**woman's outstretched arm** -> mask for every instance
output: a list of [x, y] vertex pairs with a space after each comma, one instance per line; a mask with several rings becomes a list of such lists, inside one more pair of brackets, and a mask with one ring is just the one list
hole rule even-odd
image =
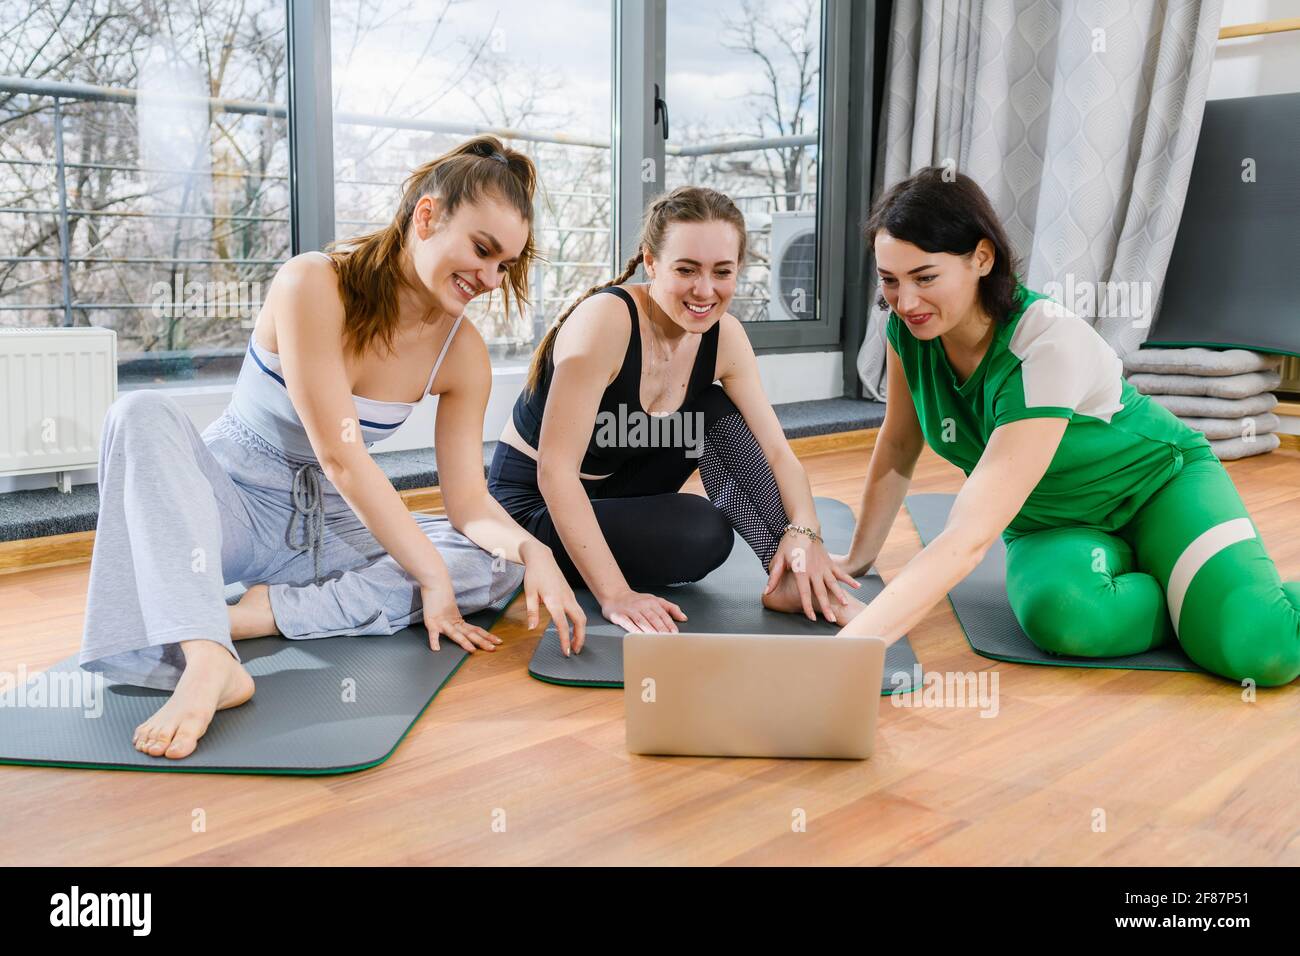
[[847, 554], [836, 557], [842, 568], [855, 577], [866, 573], [875, 561], [905, 500], [918, 459], [926, 443], [901, 363], [891, 344], [887, 346], [887, 398], [885, 417], [871, 452], [852, 541]]
[[632, 591], [605, 537], [580, 476], [580, 468], [594, 427], [603, 393], [624, 360], [632, 333], [624, 305], [613, 295], [594, 295], [580, 303], [559, 329], [554, 345], [554, 369], [538, 441], [538, 483], [557, 532], [571, 560], [602, 607], [604, 617], [629, 631], [677, 632], [676, 622], [687, 618], [677, 605], [659, 596]]
[[435, 433], [440, 488], [447, 517], [452, 526], [494, 557], [525, 565], [524, 585], [530, 630], [539, 622], [539, 602], [545, 605], [556, 625], [563, 652], [568, 655], [570, 647], [570, 620], [572, 624], [572, 649], [580, 652], [584, 642], [585, 616], [549, 548], [517, 524], [488, 490], [483, 470], [482, 439], [485, 413], [490, 393], [492, 372], [489, 353], [480, 333], [472, 324], [464, 323], [445, 359], [438, 378], [443, 386], [438, 399]]
[[516, 523], [489, 493], [483, 471], [483, 424], [491, 386], [490, 357], [481, 335], [473, 325], [464, 323], [446, 357], [438, 377], [440, 386], [435, 424], [434, 446], [436, 451], [439, 483], [447, 518], [453, 526], [484, 550], [516, 563], [523, 563], [530, 548], [550, 550]]
[[948, 591], [970, 573], [1017, 514], [1050, 465], [1069, 421], [1065, 418], [1047, 417], [1013, 421], [995, 428], [978, 463], [958, 495], [944, 530], [903, 568], [878, 596], [839, 633], [843, 635], [880, 637], [891, 644], [915, 626]]

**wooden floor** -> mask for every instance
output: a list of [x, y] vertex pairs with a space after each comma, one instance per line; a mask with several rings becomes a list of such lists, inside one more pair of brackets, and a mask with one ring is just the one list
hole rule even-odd
[[[554, 686], [531, 679], [525, 671], [540, 632], [527, 633], [518, 601], [498, 628], [506, 644], [465, 664], [386, 763], [362, 773], [328, 777], [198, 775], [0, 766], [0, 864], [567, 864], [571, 863], [1078, 864], [1300, 864], [1300, 684], [1261, 692], [1252, 704], [1230, 683], [1192, 674], [1031, 666], [993, 662], [971, 653], [946, 601], [934, 609], [910, 637], [928, 672], [997, 671], [1000, 710], [991, 720], [974, 708], [897, 708], [882, 698], [877, 755], [865, 762], [634, 757], [624, 751], [621, 691]], [[44, 667], [78, 649], [88, 566], [82, 564], [0, 576], [0, 670]], [[1228, 467], [1285, 579], [1300, 579], [1300, 451], [1282, 450]], [[856, 504], [867, 453], [856, 449], [806, 458], [816, 493]], [[920, 548], [919, 540], [904, 510], [877, 565], [888, 580]], [[961, 474], [926, 450], [912, 491], [957, 491]], [[198, 808], [206, 812], [207, 832], [193, 834], [190, 821]], [[803, 833], [791, 824], [806, 815]]]

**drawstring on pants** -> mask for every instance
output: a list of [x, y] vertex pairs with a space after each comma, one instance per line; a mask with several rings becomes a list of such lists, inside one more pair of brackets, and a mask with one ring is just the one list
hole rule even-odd
[[[324, 523], [324, 516], [319, 479], [315, 464], [304, 464], [294, 472], [291, 492], [294, 510], [290, 518], [286, 535], [286, 542], [289, 547], [300, 551], [310, 549], [313, 557], [314, 580], [317, 585], [321, 582], [320, 565], [320, 552]], [[301, 534], [295, 537], [295, 526], [300, 518], [302, 522]]]

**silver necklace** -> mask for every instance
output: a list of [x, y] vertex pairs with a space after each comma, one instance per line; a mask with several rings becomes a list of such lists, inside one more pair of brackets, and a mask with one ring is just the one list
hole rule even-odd
[[[647, 297], [651, 310], [648, 323], [651, 329], [652, 346], [649, 350], [652, 366], [664, 366], [670, 364], [676, 354], [677, 349], [681, 347], [680, 342], [677, 348], [670, 348], [666, 346], [667, 341], [658, 335], [653, 316], [654, 309], [658, 308], [652, 296], [647, 290]], [[657, 357], [656, 351], [662, 348], [666, 353], [661, 360]]]

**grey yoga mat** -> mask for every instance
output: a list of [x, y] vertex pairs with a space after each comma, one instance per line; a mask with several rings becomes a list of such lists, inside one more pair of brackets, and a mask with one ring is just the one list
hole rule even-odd
[[[104, 769], [263, 774], [337, 774], [369, 768], [385, 761], [468, 654], [445, 637], [436, 653], [430, 649], [425, 628], [412, 626], [388, 636], [326, 638], [297, 641], [272, 636], [238, 642], [239, 654], [257, 686], [254, 698], [242, 706], [218, 712], [195, 752], [184, 759], [153, 757], [133, 749], [131, 732], [167, 700], [166, 692], [91, 679], [72, 656], [30, 679], [0, 706], [0, 763]], [[513, 596], [466, 619], [489, 630]]]
[[[1014, 615], [1006, 595], [1006, 547], [1000, 537], [975, 570], [949, 592], [949, 600], [971, 647], [976, 653], [991, 659], [1023, 663], [1081, 667], [1204, 672], [1185, 655], [1176, 641], [1143, 654], [1109, 658], [1089, 658], [1055, 655], [1038, 648], [1024, 632]], [[928, 544], [942, 531], [955, 498], [949, 494], [916, 494], [907, 496], [905, 503], [923, 543]]]
[[[834, 634], [838, 627], [821, 619], [811, 623], [804, 615], [772, 612], [758, 603], [767, 578], [750, 548], [737, 533], [728, 561], [699, 582], [654, 591], [679, 605], [690, 620], [677, 623], [682, 633]], [[553, 623], [546, 629], [529, 664], [529, 675], [546, 682], [578, 686], [623, 687], [622, 628], [605, 621], [593, 596], [585, 588], [576, 592], [588, 622], [583, 652], [565, 658]], [[921, 684], [921, 669], [906, 636], [887, 648], [881, 694], [907, 691]], [[848, 506], [834, 499], [819, 498], [815, 501], [827, 547], [831, 552], [845, 552], [851, 540], [855, 520]], [[858, 579], [864, 585], [858, 590], [845, 589], [866, 604], [885, 587], [879, 575], [871, 573]]]

